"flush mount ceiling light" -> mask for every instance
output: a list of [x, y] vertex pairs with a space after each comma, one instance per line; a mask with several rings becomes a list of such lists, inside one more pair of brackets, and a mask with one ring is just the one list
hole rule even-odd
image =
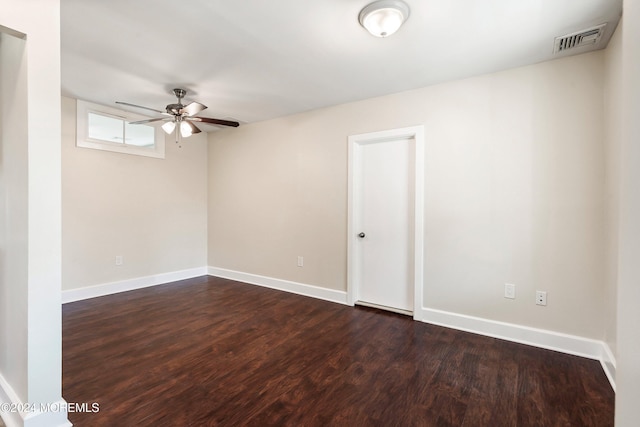
[[410, 13], [409, 5], [400, 0], [380, 0], [372, 3], [363, 8], [359, 15], [359, 23], [372, 34], [377, 37], [386, 37], [395, 33], [408, 18]]

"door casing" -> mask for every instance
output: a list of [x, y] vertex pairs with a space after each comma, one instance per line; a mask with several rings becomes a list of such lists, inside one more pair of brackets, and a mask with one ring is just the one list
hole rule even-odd
[[421, 321], [422, 313], [423, 286], [424, 242], [424, 126], [409, 127], [348, 136], [348, 156], [349, 160], [348, 173], [348, 208], [347, 287], [347, 300], [350, 305], [354, 305], [358, 298], [358, 289], [360, 285], [360, 273], [358, 267], [361, 263], [361, 254], [357, 242], [360, 229], [358, 210], [360, 202], [359, 198], [362, 191], [359, 151], [358, 146], [402, 139], [410, 139], [415, 142], [414, 175], [413, 197], [414, 201], [414, 234], [413, 261], [414, 303], [413, 318]]

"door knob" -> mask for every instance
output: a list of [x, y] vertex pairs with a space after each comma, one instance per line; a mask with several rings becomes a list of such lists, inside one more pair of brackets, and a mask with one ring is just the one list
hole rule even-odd
[[365, 237], [365, 233], [363, 232], [362, 232], [358, 234], [358, 237], [363, 238]]

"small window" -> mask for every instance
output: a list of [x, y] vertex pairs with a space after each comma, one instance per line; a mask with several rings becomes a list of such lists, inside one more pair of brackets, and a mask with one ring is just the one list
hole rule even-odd
[[160, 158], [164, 158], [164, 132], [150, 124], [130, 124], [130, 122], [147, 119], [148, 117], [114, 108], [77, 100], [77, 138], [76, 145], [80, 147]]

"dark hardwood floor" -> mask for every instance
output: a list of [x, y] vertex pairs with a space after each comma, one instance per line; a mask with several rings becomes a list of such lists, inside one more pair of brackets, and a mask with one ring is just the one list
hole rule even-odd
[[410, 317], [364, 308], [355, 308], [213, 277], [200, 278], [67, 304], [63, 308], [63, 397], [69, 402], [99, 403], [99, 413], [69, 413], [70, 420], [77, 426], [239, 426], [244, 425], [339, 426], [613, 426], [614, 394], [598, 362], [591, 360], [413, 321]]

